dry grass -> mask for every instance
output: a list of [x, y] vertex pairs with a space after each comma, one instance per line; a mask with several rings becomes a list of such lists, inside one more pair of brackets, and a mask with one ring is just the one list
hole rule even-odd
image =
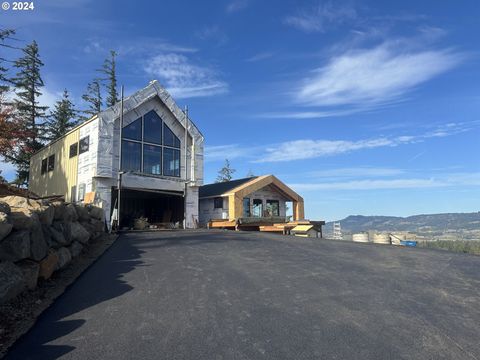
[[476, 255], [480, 255], [480, 241], [472, 240], [455, 240], [457, 241], [449, 240], [437, 240], [435, 241], [419, 241], [418, 244], [419, 247], [429, 248], [433, 248], [442, 249], [455, 252], [460, 252], [472, 254]]

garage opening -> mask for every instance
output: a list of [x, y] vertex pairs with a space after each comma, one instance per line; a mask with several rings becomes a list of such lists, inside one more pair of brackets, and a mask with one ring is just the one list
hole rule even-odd
[[[168, 193], [162, 192], [127, 189], [122, 189], [121, 194], [121, 205], [120, 218], [121, 228], [126, 227], [133, 228], [135, 220], [142, 217], [147, 219], [149, 224], [155, 225], [173, 223], [182, 223], [184, 215], [184, 202], [183, 193], [170, 192]], [[112, 193], [112, 204], [116, 204], [117, 192], [116, 188]]]

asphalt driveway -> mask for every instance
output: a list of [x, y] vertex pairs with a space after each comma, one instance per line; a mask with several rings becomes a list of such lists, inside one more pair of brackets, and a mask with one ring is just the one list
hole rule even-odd
[[296, 238], [256, 233], [212, 231], [176, 231], [168, 232], [125, 234], [42, 315], [33, 329], [12, 348], [6, 359], [190, 359], [195, 360], [246, 359], [480, 359], [480, 257], [426, 249], [411, 249], [388, 246]]

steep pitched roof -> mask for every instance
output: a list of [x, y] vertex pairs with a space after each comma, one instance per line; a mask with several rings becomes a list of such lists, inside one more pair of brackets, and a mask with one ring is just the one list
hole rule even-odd
[[[125, 114], [157, 95], [165, 105], [172, 113], [179, 122], [185, 127], [185, 116], [183, 111], [177, 105], [169, 93], [157, 80], [153, 80], [144, 88], [137, 91], [133, 94], [124, 98], [124, 114]], [[112, 120], [119, 117], [121, 110], [120, 99], [116, 104], [100, 112], [73, 128], [67, 133], [45, 145], [32, 155], [35, 155], [56, 142], [64, 138], [69, 134], [73, 132], [94, 120], [100, 117], [110, 117]], [[197, 141], [203, 142], [204, 139], [202, 134], [189, 116], [188, 127], [188, 131], [190, 135], [195, 137]]]
[[[180, 109], [166, 89], [156, 80], [153, 80], [144, 88], [125, 98], [124, 101], [124, 114], [125, 114], [151, 99], [157, 96], [170, 111], [177, 120], [185, 127], [185, 115], [182, 109]], [[102, 111], [102, 112], [97, 115], [104, 118], [113, 120], [119, 117], [121, 110], [121, 103], [117, 102], [116, 104], [109, 108]], [[189, 116], [188, 125], [188, 132], [195, 138], [197, 142], [203, 142], [204, 139], [202, 134]]]
[[203, 198], [210, 197], [220, 196], [223, 194], [227, 193], [236, 188], [240, 186], [257, 178], [258, 177], [249, 177], [247, 178], [238, 179], [226, 182], [221, 182], [212, 184], [204, 185], [199, 188], [199, 198]]
[[271, 185], [278, 191], [282, 193], [286, 197], [294, 201], [298, 201], [303, 202], [303, 198], [273, 175], [265, 175], [261, 176], [240, 179], [227, 182], [218, 183], [201, 186], [199, 190], [199, 198], [203, 198], [219, 196], [226, 196], [233, 193], [241, 198], [242, 198], [266, 186]]

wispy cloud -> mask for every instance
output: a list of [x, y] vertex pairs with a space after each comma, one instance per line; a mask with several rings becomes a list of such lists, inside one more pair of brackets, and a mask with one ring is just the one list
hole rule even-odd
[[133, 55], [138, 58], [141, 55], [156, 53], [166, 53], [170, 52], [177, 53], [185, 53], [185, 54], [197, 52], [196, 48], [171, 43], [163, 38], [153, 37], [136, 37], [132, 40], [122, 38], [120, 42], [112, 42], [112, 39], [108, 39], [97, 37], [93, 37], [86, 40], [87, 44], [83, 47], [83, 51], [87, 54], [91, 55], [106, 54], [111, 49], [115, 49], [119, 56], [126, 56]]
[[59, 92], [51, 91], [49, 88], [45, 87], [41, 89], [42, 94], [39, 98], [39, 103], [44, 106], [48, 106], [52, 110], [54, 106], [57, 101], [62, 98], [63, 91], [57, 91]]
[[228, 13], [232, 13], [237, 12], [246, 8], [249, 4], [249, 0], [234, 0], [229, 2], [226, 8], [226, 12]]
[[357, 12], [353, 6], [349, 4], [345, 4], [339, 5], [338, 3], [328, 2], [319, 3], [314, 7], [307, 9], [301, 9], [296, 12], [296, 14], [288, 16], [284, 19], [284, 23], [298, 29], [309, 33], [314, 32], [326, 32], [328, 28], [354, 20], [357, 16]]
[[318, 0], [313, 6], [305, 6], [296, 9], [295, 13], [288, 15], [283, 19], [283, 23], [305, 32], [310, 33], [317, 32], [324, 33], [338, 28], [344, 25], [349, 32], [361, 34], [377, 34], [381, 29], [385, 30], [393, 27], [399, 23], [410, 23], [414, 24], [425, 20], [428, 17], [419, 13], [403, 13], [372, 15], [376, 12], [364, 5], [360, 6], [356, 6], [354, 1], [343, 0], [331, 1]]
[[393, 140], [386, 138], [373, 139], [356, 141], [336, 140], [299, 140], [289, 141], [267, 148], [264, 156], [254, 162], [282, 162], [315, 158], [342, 154], [354, 151], [395, 145]]
[[[302, 139], [273, 144], [250, 146], [235, 144], [211, 146], [206, 148], [205, 155], [207, 161], [216, 161], [228, 158], [245, 158], [254, 163], [281, 162], [295, 161], [340, 155], [363, 150], [394, 147], [424, 142], [429, 139], [445, 137], [467, 132], [480, 127], [480, 120], [471, 122], [465, 122], [449, 123], [430, 128], [423, 133], [414, 135], [406, 134], [401, 135], [381, 136], [374, 138], [355, 140], [306, 139]], [[396, 169], [380, 169], [364, 167], [365, 168], [351, 168], [340, 170], [339, 174], [347, 175], [355, 172], [359, 173], [364, 172], [376, 176], [383, 176], [399, 174], [402, 170]], [[325, 169], [324, 176], [328, 176], [329, 172]]]
[[196, 37], [202, 40], [213, 42], [217, 45], [219, 46], [223, 45], [227, 43], [229, 39], [226, 33], [217, 25], [211, 25], [213, 26], [209, 26], [202, 28], [202, 29], [195, 32]]
[[144, 69], [146, 73], [159, 78], [164, 83], [171, 94], [178, 98], [186, 98], [208, 96], [216, 95], [228, 92], [228, 84], [220, 79], [216, 71], [211, 68], [194, 64], [184, 54], [169, 53], [158, 55], [152, 58], [145, 64]]
[[369, 167], [358, 167], [340, 168], [312, 171], [307, 174], [308, 177], [319, 178], [325, 179], [326, 178], [343, 178], [374, 177], [387, 177], [396, 176], [406, 173], [403, 169], [392, 168], [374, 167]]
[[274, 54], [271, 52], [260, 52], [246, 59], [247, 62], [255, 62], [268, 59], [272, 57]]
[[423, 151], [422, 151], [416, 154], [408, 160], [408, 162], [412, 162], [421, 157], [426, 153], [426, 150], [425, 150]]
[[449, 49], [441, 50], [409, 50], [395, 42], [386, 42], [371, 49], [352, 50], [333, 58], [324, 66], [313, 71], [311, 76], [304, 79], [296, 95], [296, 100], [306, 105], [326, 107], [327, 106], [350, 106], [360, 108], [371, 108], [402, 100], [407, 93], [419, 85], [458, 65], [464, 58], [464, 56]]
[[230, 145], [225, 145], [209, 146], [205, 147], [205, 159], [207, 162], [212, 161], [217, 161], [221, 160], [222, 161], [228, 158], [229, 160], [246, 157], [250, 155], [252, 151], [251, 147], [245, 148], [247, 147], [241, 147], [237, 144], [228, 144]]
[[386, 147], [394, 147], [409, 144], [422, 142], [430, 138], [442, 137], [462, 133], [478, 127], [478, 122], [470, 123], [451, 123], [438, 127], [423, 134], [417, 135], [402, 135], [389, 137], [385, 136], [374, 138], [354, 141], [350, 140], [312, 140], [310, 139], [289, 141], [265, 148], [264, 156], [254, 161], [257, 162], [280, 162], [300, 160], [344, 154], [355, 151]]
[[375, 179], [358, 180], [334, 182], [306, 183], [288, 184], [293, 188], [298, 191], [338, 190], [370, 190], [393, 189], [435, 188], [446, 187], [469, 186], [480, 186], [480, 173], [475, 172], [472, 173], [443, 174], [435, 177], [423, 178], [408, 178], [379, 180]]
[[[358, 107], [353, 109], [339, 109], [320, 111], [294, 111], [272, 112], [267, 112], [254, 115], [259, 118], [280, 119], [314, 119], [334, 117], [339, 116], [343, 116], [352, 114], [356, 113], [360, 110]], [[366, 108], [363, 109], [366, 110]]]
[[88, 44], [84, 46], [83, 51], [87, 54], [93, 54], [101, 52], [105, 52], [105, 50], [102, 46], [98, 40], [90, 40]]

